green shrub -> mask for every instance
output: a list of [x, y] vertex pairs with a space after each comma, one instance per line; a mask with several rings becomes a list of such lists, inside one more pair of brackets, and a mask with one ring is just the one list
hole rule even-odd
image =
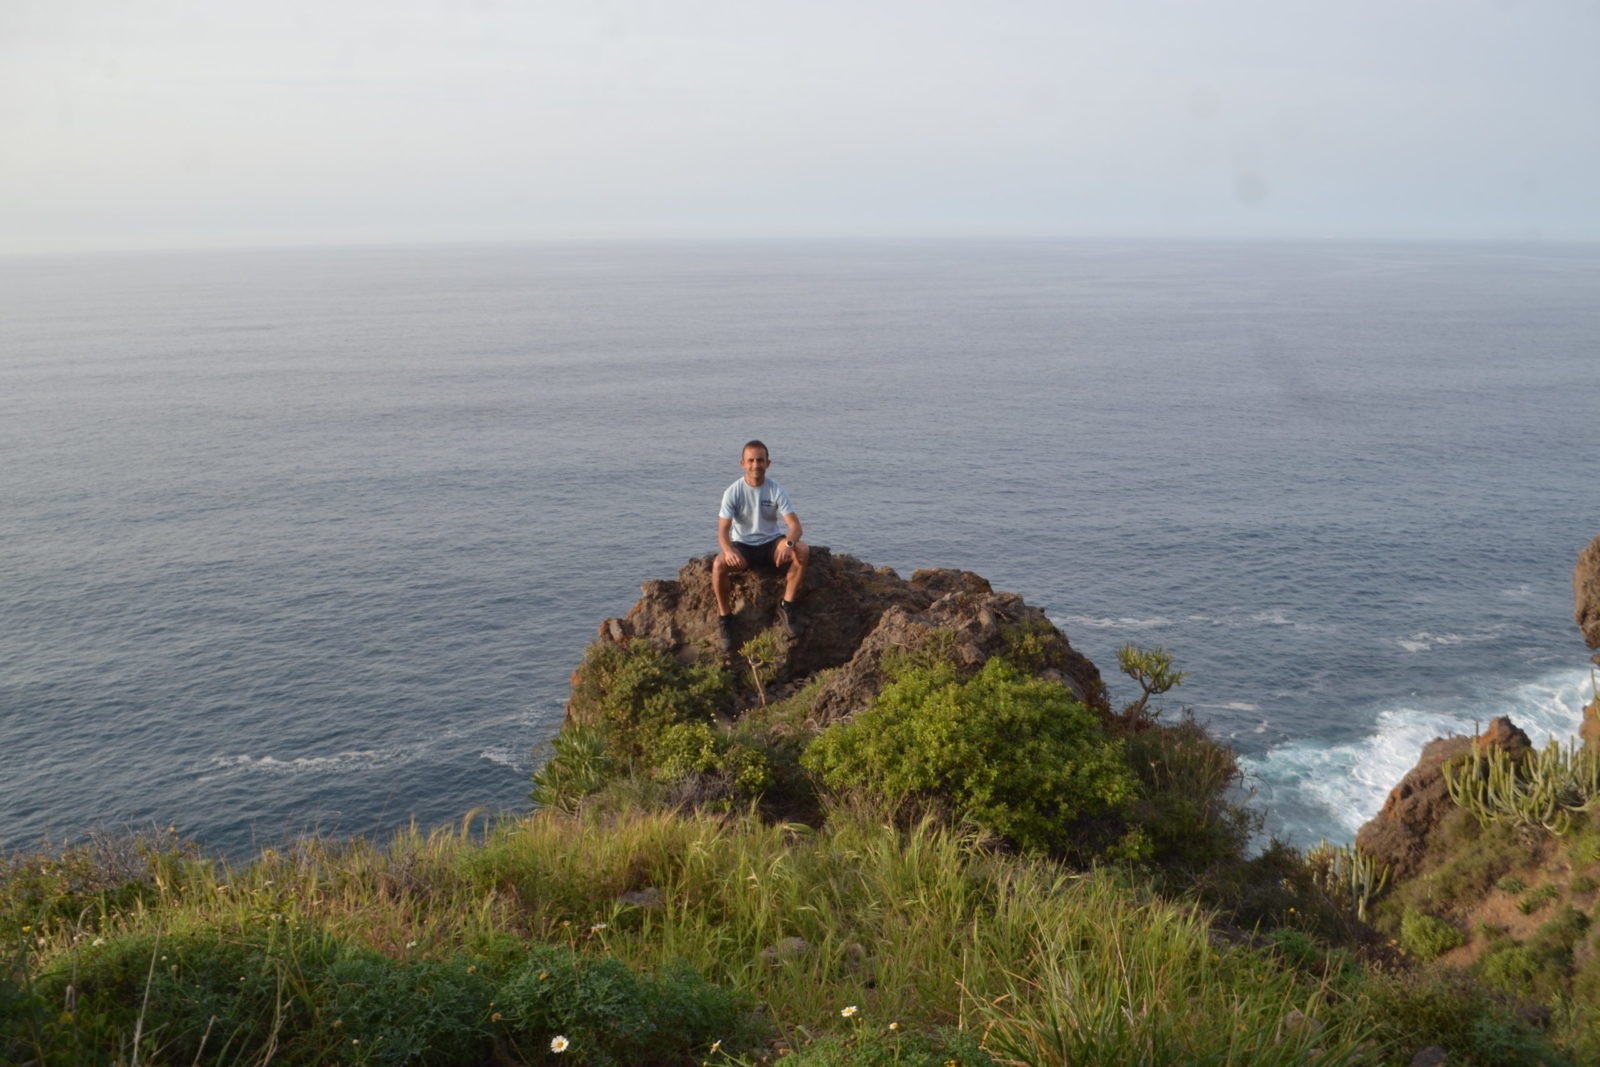
[[730, 739], [728, 735], [705, 722], [674, 724], [663, 731], [658, 752], [658, 763], [654, 771], [655, 776], [670, 783], [696, 778], [711, 786], [710, 795], [722, 801], [746, 801], [759, 798], [772, 783], [773, 776], [767, 755], [760, 749]]
[[1569, 1027], [1575, 1052], [1587, 1055], [1581, 1062], [1600, 1062], [1600, 1001], [1600, 953], [1589, 951], [1577, 969], [1572, 982], [1572, 1020]]
[[1527, 943], [1537, 952], [1561, 954], [1570, 962], [1591, 925], [1590, 916], [1569, 905], [1563, 907], [1537, 930]]
[[817, 735], [819, 728], [809, 720], [817, 696], [835, 672], [830, 670], [814, 674], [800, 690], [783, 699], [764, 706], [745, 709], [732, 726], [729, 736], [734, 743], [760, 750], [767, 757], [774, 780], [773, 787], [788, 797], [797, 792], [804, 795], [803, 800], [815, 802], [809, 776], [800, 765], [801, 754]]
[[608, 755], [604, 735], [598, 727], [567, 724], [550, 743], [551, 754], [532, 776], [533, 785], [529, 798], [539, 806], [573, 813], [582, 799], [601, 789], [615, 771]]
[[1333, 898], [1323, 886], [1319, 874], [1305, 854], [1281, 840], [1271, 839], [1257, 856], [1238, 862], [1217, 864], [1198, 875], [1192, 883], [1176, 885], [1179, 892], [1192, 892], [1205, 904], [1226, 914], [1231, 922], [1245, 928], [1294, 927], [1334, 943], [1344, 943], [1363, 932], [1347, 902]]
[[871, 707], [848, 723], [828, 729], [805, 752], [802, 762], [830, 788], [940, 805], [1030, 850], [1065, 852], [1080, 842], [1084, 822], [1120, 815], [1136, 792], [1138, 783], [1124, 761], [1120, 743], [1107, 737], [1097, 717], [1060, 684], [1024, 676], [1015, 667], [996, 657], [968, 680], [947, 663], [904, 668]]
[[1266, 941], [1285, 961], [1295, 968], [1308, 971], [1320, 968], [1326, 958], [1323, 948], [1310, 933], [1291, 927], [1279, 927], [1267, 935]]
[[400, 962], [368, 950], [355, 950], [332, 962], [311, 994], [316, 1005], [320, 1032], [328, 1036], [343, 1062], [386, 1067], [403, 1067], [410, 1064], [473, 1067], [485, 1062], [493, 1046], [488, 1019], [494, 990], [488, 978], [462, 960]]
[[1574, 868], [1580, 868], [1600, 860], [1600, 823], [1597, 823], [1597, 813], [1591, 810], [1582, 822], [1574, 826], [1568, 840], [1568, 858]]
[[1585, 874], [1574, 877], [1570, 883], [1569, 890], [1575, 894], [1588, 894], [1600, 887], [1600, 883], [1593, 877]]
[[72, 1063], [70, 1059], [45, 1056], [52, 1013], [46, 999], [26, 980], [24, 967], [13, 967], [8, 960], [0, 969], [0, 1063], [17, 1064], [35, 1061], [43, 1064]]
[[[1571, 959], [1553, 961], [1545, 954], [1535, 952], [1526, 944], [1509, 941], [1486, 952], [1477, 965], [1477, 973], [1486, 986], [1506, 994], [1541, 1002], [1546, 1000], [1562, 988]], [[1562, 962], [1561, 970], [1552, 970], [1552, 962]]]
[[[49, 1001], [63, 1003], [67, 986], [73, 986], [79, 1019], [107, 1033], [128, 1041], [140, 1032], [139, 1058], [164, 1063], [230, 1063], [245, 1051], [283, 1043], [290, 1038], [304, 1042], [313, 1027], [312, 1005], [305, 994], [343, 949], [337, 941], [314, 934], [294, 935], [282, 928], [224, 932], [213, 928], [164, 936], [142, 935], [112, 939], [105, 946], [86, 949], [76, 961], [65, 960], [41, 974], [38, 985]], [[100, 1043], [102, 1052], [116, 1046]]]
[[730, 699], [731, 681], [726, 672], [709, 664], [686, 665], [639, 639], [624, 645], [601, 642], [592, 645], [574, 677], [569, 722], [599, 727], [613, 760], [642, 767], [652, 766], [661, 734], [674, 723], [705, 722]]
[[746, 1009], [734, 996], [709, 983], [690, 969], [670, 969], [656, 976], [639, 976], [615, 959], [584, 957], [564, 948], [537, 945], [522, 967], [508, 977], [497, 995], [496, 1012], [510, 1042], [529, 1060], [543, 1063], [556, 1038], [564, 1041], [560, 1062], [596, 1066], [684, 1062], [721, 1040], [724, 1052], [754, 1043], [757, 1031]]
[[1033, 618], [1014, 624], [1006, 624], [1001, 627], [1002, 648], [999, 654], [1024, 674], [1035, 675], [1050, 669], [1063, 671], [1072, 665], [1074, 654], [1069, 643], [1056, 627], [1045, 618]]
[[1548, 1039], [1504, 1002], [1457, 971], [1388, 975], [1374, 974], [1362, 985], [1377, 1025], [1375, 1035], [1383, 1044], [1408, 1050], [1435, 1044], [1447, 1050], [1448, 1062], [1487, 1067], [1553, 1067], [1566, 1062], [1551, 1045]]
[[1234, 752], [1216, 741], [1186, 712], [1181, 720], [1173, 724], [1153, 723], [1148, 728], [1132, 731], [1125, 739], [1125, 759], [1139, 779], [1138, 793], [1126, 811], [1127, 819], [1149, 842], [1149, 860], [1170, 870], [1188, 875], [1215, 864], [1240, 859], [1261, 822], [1260, 816], [1229, 798], [1229, 792], [1243, 777]]
[[1400, 942], [1405, 951], [1423, 962], [1432, 961], [1445, 952], [1461, 946], [1464, 942], [1464, 935], [1455, 925], [1439, 918], [1409, 908], [1404, 912], [1401, 922]]
[[1545, 1004], [1554, 1004], [1558, 998], [1567, 998], [1577, 949], [1590, 925], [1589, 916], [1567, 905], [1542, 926], [1523, 944], [1508, 940], [1490, 948], [1479, 962], [1479, 975], [1488, 986], [1512, 995], [1530, 998]]
[[149, 831], [127, 834], [93, 832], [80, 841], [57, 848], [0, 857], [0, 928], [27, 926], [43, 930], [55, 925], [68, 926], [79, 932], [95, 930], [107, 914], [152, 902], [156, 897], [156, 878], [187, 863], [198, 862], [193, 843], [181, 841], [173, 830], [163, 832]]
[[1503, 880], [1509, 885], [1515, 880], [1505, 878], [1508, 872], [1527, 860], [1527, 851], [1515, 835], [1486, 829], [1469, 813], [1461, 808], [1446, 814], [1438, 829], [1439, 847], [1430, 850], [1445, 857], [1441, 866], [1396, 888], [1395, 893], [1411, 904], [1425, 904], [1430, 908], [1468, 908], [1484, 898]]
[[1538, 888], [1530, 891], [1518, 902], [1518, 910], [1525, 915], [1530, 915], [1548, 905], [1560, 897], [1560, 887], [1548, 883]]
[[724, 737], [707, 722], [675, 723], [663, 731], [658, 749], [655, 774], [670, 780], [697, 774], [708, 774], [717, 771], [722, 751], [727, 747]]

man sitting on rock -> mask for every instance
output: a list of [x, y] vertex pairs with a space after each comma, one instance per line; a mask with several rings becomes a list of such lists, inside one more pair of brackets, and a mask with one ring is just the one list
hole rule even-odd
[[785, 489], [766, 477], [771, 461], [767, 447], [759, 439], [746, 442], [740, 455], [744, 476], [729, 486], [722, 496], [718, 520], [718, 553], [712, 565], [712, 580], [719, 618], [719, 646], [725, 654], [735, 649], [734, 620], [730, 605], [731, 572], [753, 568], [787, 573], [784, 595], [778, 609], [778, 622], [790, 636], [796, 635], [795, 600], [802, 582], [810, 549], [802, 540], [802, 526]]

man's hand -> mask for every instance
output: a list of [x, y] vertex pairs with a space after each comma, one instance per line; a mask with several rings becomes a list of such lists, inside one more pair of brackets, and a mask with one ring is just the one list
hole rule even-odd
[[780, 540], [775, 548], [774, 555], [774, 565], [780, 568], [788, 564], [795, 554], [793, 549], [786, 540]]
[[731, 547], [723, 549], [722, 556], [722, 562], [727, 569], [738, 570], [745, 569], [747, 564], [743, 555]]

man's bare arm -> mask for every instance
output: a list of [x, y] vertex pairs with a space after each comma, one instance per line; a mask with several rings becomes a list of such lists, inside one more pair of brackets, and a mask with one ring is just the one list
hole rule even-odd
[[780, 566], [787, 562], [794, 553], [794, 549], [790, 548], [790, 543], [798, 545], [802, 538], [803, 531], [801, 521], [796, 513], [791, 512], [783, 516], [788, 528], [786, 543], [777, 544], [774, 554], [774, 563]]

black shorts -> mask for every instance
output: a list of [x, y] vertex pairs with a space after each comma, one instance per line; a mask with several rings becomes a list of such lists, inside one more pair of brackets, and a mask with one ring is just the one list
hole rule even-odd
[[780, 570], [787, 568], [788, 560], [781, 568], [775, 563], [775, 550], [784, 538], [779, 538], [760, 545], [754, 545], [733, 541], [732, 546], [746, 561], [750, 567], [771, 570]]

